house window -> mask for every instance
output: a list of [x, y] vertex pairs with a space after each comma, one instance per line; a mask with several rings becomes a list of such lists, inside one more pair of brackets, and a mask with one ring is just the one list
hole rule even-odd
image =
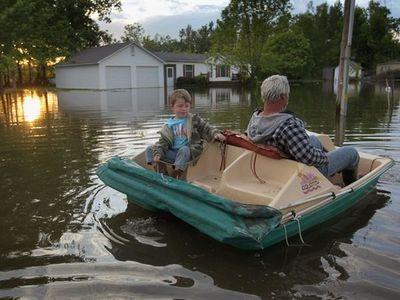
[[173, 76], [173, 69], [170, 67], [168, 67], [167, 70], [167, 76], [168, 78], [172, 78]]
[[216, 77], [230, 77], [230, 66], [228, 65], [216, 65]]
[[193, 78], [194, 76], [194, 65], [190, 65], [184, 64], [183, 67], [183, 74], [185, 78]]
[[134, 56], [135, 54], [135, 48], [133, 45], [129, 48], [131, 48], [131, 55]]

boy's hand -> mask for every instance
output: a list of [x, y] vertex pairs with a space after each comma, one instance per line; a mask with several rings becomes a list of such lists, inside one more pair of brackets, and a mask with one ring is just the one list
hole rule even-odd
[[156, 154], [158, 155], [155, 155], [153, 159], [155, 163], [156, 161], [156, 163], [160, 162], [160, 155]]
[[214, 137], [214, 139], [218, 140], [222, 142], [226, 140], [225, 136], [221, 133], [217, 133]]

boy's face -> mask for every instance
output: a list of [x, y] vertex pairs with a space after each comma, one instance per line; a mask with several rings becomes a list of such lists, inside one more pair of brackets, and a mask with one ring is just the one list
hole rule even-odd
[[172, 107], [172, 111], [178, 119], [179, 118], [185, 118], [188, 114], [190, 110], [190, 106], [191, 106], [189, 102], [185, 102], [185, 100], [181, 98], [178, 98]]

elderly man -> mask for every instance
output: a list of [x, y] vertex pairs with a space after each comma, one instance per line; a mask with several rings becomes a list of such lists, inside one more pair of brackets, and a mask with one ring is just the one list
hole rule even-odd
[[359, 158], [357, 151], [352, 147], [342, 147], [329, 152], [325, 152], [321, 143], [315, 136], [309, 136], [306, 132], [303, 121], [291, 114], [285, 111], [288, 104], [290, 89], [288, 81], [285, 76], [273, 75], [264, 80], [261, 87], [261, 93], [264, 103], [263, 110], [256, 111], [252, 116], [247, 128], [246, 133], [252, 142], [276, 147], [288, 157], [308, 165], [314, 166], [319, 169], [321, 173], [328, 177], [338, 172], [342, 171], [343, 181], [347, 185], [353, 182], [357, 179], [357, 169]]

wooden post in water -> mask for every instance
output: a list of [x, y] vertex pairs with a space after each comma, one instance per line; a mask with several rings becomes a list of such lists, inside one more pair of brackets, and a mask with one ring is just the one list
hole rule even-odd
[[[341, 46], [339, 69], [338, 87], [337, 91], [336, 112], [336, 122], [342, 120], [347, 114], [347, 104], [348, 96], [347, 92], [348, 88], [349, 72], [349, 67], [351, 48], [352, 34], [353, 30], [354, 16], [354, 12], [355, 0], [345, 0], [344, 13], [344, 19], [342, 35]], [[343, 143], [344, 138], [344, 126], [338, 125], [335, 129], [341, 128], [343, 132], [335, 132], [335, 144], [339, 146]]]

